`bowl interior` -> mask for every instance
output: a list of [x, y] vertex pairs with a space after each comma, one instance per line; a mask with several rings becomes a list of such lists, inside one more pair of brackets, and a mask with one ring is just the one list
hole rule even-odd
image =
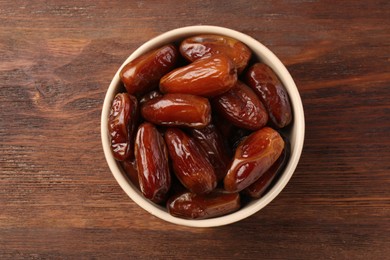
[[[227, 28], [212, 26], [189, 26], [169, 31], [154, 38], [145, 43], [141, 46], [128, 57], [118, 70], [111, 82], [106, 94], [103, 106], [101, 121], [101, 135], [104, 154], [110, 169], [115, 178], [121, 187], [132, 200], [144, 209], [154, 215], [166, 221], [181, 225], [197, 227], [209, 227], [225, 225], [241, 220], [253, 214], [261, 209], [273, 200], [282, 190], [290, 179], [298, 163], [302, 150], [303, 146], [305, 125], [303, 108], [300, 96], [296, 86], [291, 76], [285, 67], [281, 62], [272, 52], [259, 42], [247, 35]], [[157, 205], [144, 198], [138, 189], [133, 185], [124, 172], [121, 166], [113, 157], [110, 148], [110, 140], [108, 132], [108, 120], [110, 107], [115, 95], [119, 92], [121, 85], [119, 73], [124, 65], [139, 56], [151, 50], [172, 42], [178, 42], [183, 39], [198, 34], [218, 34], [227, 36], [238, 39], [249, 47], [258, 60], [264, 62], [272, 68], [284, 85], [289, 95], [293, 111], [293, 120], [292, 124], [284, 134], [289, 138], [291, 145], [291, 153], [289, 161], [286, 166], [284, 171], [275, 184], [262, 198], [250, 202], [236, 212], [220, 217], [202, 220], [190, 220], [174, 217], [167, 212], [165, 208]]]

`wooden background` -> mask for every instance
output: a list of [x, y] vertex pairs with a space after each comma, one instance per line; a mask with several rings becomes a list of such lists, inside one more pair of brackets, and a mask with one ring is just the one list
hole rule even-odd
[[[0, 0], [0, 259], [85, 258], [123, 259], [127, 258], [228, 259], [390, 259], [390, 6], [389, 1], [137, 1], [8, 1]], [[283, 192], [266, 208], [241, 222], [218, 228], [187, 228], [164, 222], [152, 216], [132, 202], [121, 189], [111, 174], [104, 158], [100, 138], [100, 116], [105, 92], [116, 70], [132, 51], [152, 37], [177, 27], [200, 24], [225, 26], [250, 35], [269, 47], [286, 65], [296, 82], [302, 97], [306, 116], [306, 136], [303, 154], [295, 174]]]

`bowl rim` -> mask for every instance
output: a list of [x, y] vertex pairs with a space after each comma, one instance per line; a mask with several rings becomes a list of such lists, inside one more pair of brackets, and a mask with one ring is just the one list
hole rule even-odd
[[[144, 43], [139, 47], [125, 60], [117, 71], [110, 84], [105, 95], [101, 117], [101, 139], [105, 157], [111, 172], [120, 186], [131, 199], [142, 208], [157, 217], [168, 222], [180, 225], [192, 227], [215, 227], [230, 224], [239, 221], [248, 217], [259, 211], [271, 202], [284, 188], [291, 178], [298, 164], [302, 152], [305, 133], [305, 122], [302, 101], [295, 83], [287, 69], [274, 53], [257, 40], [243, 33], [225, 27], [206, 25], [196, 25], [183, 27], [171, 30], [161, 34]], [[175, 217], [169, 214], [164, 207], [159, 206], [144, 198], [140, 192], [128, 179], [119, 164], [114, 158], [111, 151], [108, 130], [108, 119], [111, 103], [117, 91], [120, 81], [119, 74], [124, 65], [144, 53], [159, 46], [196, 34], [218, 34], [228, 36], [240, 40], [250, 48], [255, 55], [274, 70], [284, 85], [289, 95], [293, 112], [293, 125], [291, 128], [291, 135], [294, 139], [291, 145], [291, 151], [290, 158], [283, 172], [278, 180], [272, 188], [261, 198], [253, 201], [249, 203], [244, 207], [233, 213], [219, 217], [201, 220], [192, 220]]]

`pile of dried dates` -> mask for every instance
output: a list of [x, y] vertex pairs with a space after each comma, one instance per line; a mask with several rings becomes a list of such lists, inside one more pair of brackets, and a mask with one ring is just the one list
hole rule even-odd
[[177, 217], [192, 219], [201, 219], [221, 216], [238, 210], [244, 201], [259, 198], [264, 194], [281, 171], [289, 158], [289, 144], [287, 139], [281, 135], [279, 130], [292, 122], [292, 113], [289, 99], [285, 88], [270, 67], [255, 60], [249, 48], [241, 42], [229, 37], [217, 35], [199, 35], [188, 38], [177, 44], [169, 44], [149, 52], [135, 59], [124, 66], [119, 75], [124, 87], [122, 91], [116, 95], [112, 103], [108, 125], [113, 155], [121, 164], [130, 179], [146, 198], [157, 204], [166, 206], [169, 213]]

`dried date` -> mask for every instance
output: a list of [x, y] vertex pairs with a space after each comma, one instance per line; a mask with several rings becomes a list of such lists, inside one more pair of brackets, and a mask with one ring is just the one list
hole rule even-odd
[[190, 131], [192, 136], [206, 153], [208, 159], [213, 166], [217, 177], [217, 181], [221, 180], [225, 177], [227, 169], [228, 164], [230, 160], [227, 150], [227, 148], [221, 135], [218, 130], [213, 124], [209, 124], [209, 125], [203, 128], [199, 129], [191, 129]]
[[189, 192], [185, 192], [175, 196], [169, 199], [167, 203], [167, 208], [170, 214], [174, 216], [189, 219], [203, 219], [221, 216], [230, 213], [234, 212], [240, 208], [240, 197], [238, 193], [228, 193], [219, 190], [215, 190], [208, 194], [197, 194]]
[[214, 54], [224, 54], [228, 56], [234, 62], [239, 73], [241, 73], [246, 67], [251, 56], [251, 51], [246, 45], [239, 41], [233, 38], [225, 36], [217, 35], [198, 35], [185, 39], [180, 45], [179, 50], [183, 57], [192, 62], [200, 58], [210, 56]]
[[128, 93], [134, 95], [142, 95], [150, 91], [154, 88], [158, 86], [159, 81], [163, 76], [174, 68], [178, 59], [179, 53], [177, 49], [174, 45], [170, 44], [155, 50], [153, 50], [135, 59], [124, 66], [120, 73], [120, 77]]
[[277, 76], [269, 66], [265, 64], [261, 63], [257, 63], [250, 67], [246, 74], [246, 83], [254, 90], [265, 106], [268, 112], [270, 120], [276, 128], [282, 128], [286, 126], [291, 123], [292, 117], [292, 111], [288, 95], [286, 90], [283, 85], [280, 81]]
[[165, 95], [151, 99], [143, 104], [141, 108], [141, 114], [146, 120], [155, 124], [169, 126], [182, 126], [198, 128], [204, 127], [210, 123], [211, 117], [211, 109], [209, 101], [205, 98], [197, 96], [185, 94], [165, 94]]
[[163, 77], [160, 81], [160, 91], [164, 93], [180, 93], [197, 95], [207, 97], [211, 97], [219, 95], [227, 91], [233, 87], [237, 80], [237, 75], [234, 63], [226, 56], [221, 54], [217, 54], [212, 56], [200, 59], [199, 59], [188, 65], [174, 70]]
[[263, 105], [253, 90], [240, 81], [238, 81], [233, 88], [227, 92], [213, 99], [212, 103], [218, 113], [224, 117], [229, 121], [235, 125], [239, 127], [251, 130], [257, 130], [263, 127], [267, 123], [268, 119], [268, 115]]
[[126, 93], [118, 93], [115, 97], [112, 103], [108, 122], [108, 126], [111, 142], [111, 148], [114, 158], [120, 161], [122, 161], [132, 157], [133, 155], [134, 142], [133, 139], [134, 134], [137, 115], [137, 107], [138, 107], [136, 98]]
[[284, 141], [277, 131], [269, 127], [265, 127], [253, 133], [243, 140], [237, 148], [236, 152], [227, 174], [224, 180], [224, 187], [226, 191], [233, 192], [238, 192], [246, 188], [260, 178], [263, 173], [269, 169], [276, 161], [284, 148]]
[[289, 143], [284, 137], [285, 143], [285, 147], [282, 152], [282, 153], [273, 165], [256, 181], [248, 187], [242, 191], [246, 194], [253, 198], [257, 199], [261, 197], [266, 191], [270, 186], [273, 181], [284, 169], [284, 168], [288, 161], [290, 154], [290, 148]]
[[177, 177], [184, 186], [189, 190], [194, 193], [202, 194], [211, 192], [217, 186], [217, 181], [214, 169], [210, 162], [204, 157], [204, 153], [201, 151], [196, 142], [181, 130], [177, 128], [169, 128], [165, 133], [164, 137], [168, 148], [169, 155], [171, 159], [174, 171]]
[[138, 171], [138, 177], [141, 190], [144, 196], [154, 202], [157, 203], [164, 201], [171, 185], [171, 178], [169, 170], [168, 157], [168, 151], [164, 139], [156, 128], [151, 123], [143, 123], [138, 129], [135, 145], [135, 154]]

